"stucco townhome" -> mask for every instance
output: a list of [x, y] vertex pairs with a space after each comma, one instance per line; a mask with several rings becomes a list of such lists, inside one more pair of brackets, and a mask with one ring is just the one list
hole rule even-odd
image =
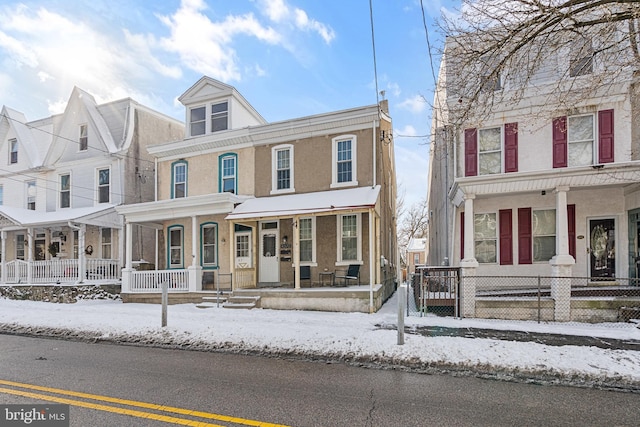
[[[457, 49], [461, 40], [449, 39], [441, 66], [435, 100], [428, 192], [428, 203], [430, 211], [428, 265], [440, 265], [447, 257], [452, 266], [462, 266], [468, 275], [582, 277], [616, 284], [619, 279], [637, 278], [640, 249], [640, 144], [637, 119], [640, 109], [636, 77], [631, 69], [615, 69], [615, 79], [599, 80], [598, 76], [605, 71], [611, 74], [612, 61], [603, 54], [595, 55], [606, 41], [586, 35], [564, 43], [562, 48], [543, 51], [541, 64], [529, 79], [504, 78], [500, 73], [491, 76], [491, 85], [478, 73], [481, 95], [476, 110], [462, 117], [458, 114], [465, 106], [468, 83], [459, 81]], [[482, 104], [482, 99], [492, 99], [490, 114]], [[562, 102], [549, 102], [550, 97], [560, 92]]]
[[[391, 293], [396, 272], [397, 252], [395, 217], [396, 190], [391, 121], [386, 103], [268, 123], [235, 88], [208, 77], [203, 77], [178, 98], [185, 107], [186, 135], [183, 141], [155, 145], [148, 148], [157, 161], [157, 201], [117, 207], [118, 212], [125, 216], [127, 226], [156, 227], [158, 272], [137, 271], [128, 259], [124, 270], [123, 293], [124, 301], [151, 301], [158, 293], [162, 282], [169, 282], [170, 301], [196, 300], [220, 288], [239, 294], [260, 297], [262, 307], [374, 312]], [[348, 267], [357, 268], [357, 276], [353, 281], [343, 278]]]
[[[123, 222], [115, 210], [115, 205], [153, 200], [154, 161], [143, 148], [148, 144], [183, 139], [184, 125], [129, 98], [98, 105], [92, 95], [74, 87], [63, 113], [30, 121], [24, 114], [4, 105], [0, 114], [0, 195], [1, 283], [116, 283], [120, 278], [124, 247]], [[129, 257], [139, 263], [153, 257], [154, 234], [135, 227], [130, 230], [131, 247]]]

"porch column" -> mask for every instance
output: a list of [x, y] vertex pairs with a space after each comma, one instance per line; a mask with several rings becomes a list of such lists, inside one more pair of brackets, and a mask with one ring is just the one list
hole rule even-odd
[[230, 286], [232, 291], [234, 290], [235, 268], [235, 236], [234, 232], [235, 228], [235, 224], [231, 221], [229, 221], [229, 262], [229, 266], [231, 275]]
[[78, 283], [83, 283], [86, 276], [86, 268], [87, 258], [85, 253], [86, 235], [86, 224], [81, 224], [78, 230]]
[[461, 293], [462, 303], [462, 317], [475, 317], [476, 279], [478, 263], [475, 258], [474, 237], [474, 210], [473, 201], [475, 198], [475, 194], [467, 194], [464, 201], [465, 205], [464, 226], [464, 248], [465, 258], [460, 262], [462, 279]]
[[0, 280], [2, 284], [5, 284], [7, 276], [6, 271], [6, 245], [7, 231], [2, 230], [0, 234], [1, 240], [0, 266], [1, 270], [1, 275]]
[[32, 284], [33, 274], [32, 270], [33, 266], [33, 259], [34, 243], [33, 232], [31, 228], [27, 228], [28, 244], [28, 255], [27, 282], [28, 284]]
[[568, 238], [567, 192], [569, 191], [569, 187], [564, 186], [555, 188], [556, 198], [556, 254], [549, 262], [551, 266], [552, 275], [551, 284], [551, 296], [554, 300], [554, 321], [569, 321], [571, 317], [571, 281], [572, 267], [575, 263], [575, 259], [569, 254]]
[[[124, 258], [125, 252], [125, 240], [123, 223], [122, 216], [121, 217], [121, 225], [119, 229], [118, 230], [118, 255], [117, 260], [118, 258], [121, 262]], [[114, 258], [113, 255], [112, 258]]]
[[[377, 278], [377, 275], [380, 270], [377, 266], [380, 259], [380, 252], [375, 250], [378, 248], [377, 242], [381, 241], [378, 233], [376, 233], [376, 220], [373, 214], [374, 213], [373, 209], [369, 209], [368, 215], [369, 233], [369, 300], [369, 313], [371, 314], [375, 313], [373, 293], [373, 286], [374, 282]], [[374, 239], [374, 233], [378, 239]]]
[[125, 246], [126, 244], [125, 253], [125, 267], [122, 271], [121, 286], [121, 293], [131, 293], [131, 285], [133, 269], [132, 266], [132, 227], [130, 222], [126, 222], [125, 227]]
[[196, 292], [202, 290], [202, 281], [201, 266], [199, 266], [197, 254], [198, 252], [198, 230], [197, 217], [192, 215], [191, 220], [192, 235], [191, 240], [191, 254], [192, 260], [191, 265], [187, 268], [189, 292]]
[[[301, 289], [300, 272], [300, 229], [299, 225], [300, 217], [298, 216], [294, 216], [293, 219], [293, 258], [292, 260], [294, 265], [294, 285], [295, 289]], [[275, 243], [278, 244], [278, 242]]]

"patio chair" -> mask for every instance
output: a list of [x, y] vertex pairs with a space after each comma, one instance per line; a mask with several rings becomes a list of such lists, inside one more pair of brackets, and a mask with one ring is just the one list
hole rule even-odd
[[345, 272], [340, 272], [336, 271], [335, 278], [337, 283], [337, 279], [342, 279], [342, 285], [347, 286], [351, 280], [355, 280], [359, 286], [360, 272], [360, 264], [350, 264]]

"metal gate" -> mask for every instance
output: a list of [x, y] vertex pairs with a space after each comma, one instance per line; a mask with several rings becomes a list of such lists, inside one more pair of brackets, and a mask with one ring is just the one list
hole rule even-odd
[[[458, 317], [460, 310], [460, 268], [456, 267], [422, 266], [417, 266], [412, 279], [413, 297], [415, 305], [415, 311], [421, 316], [425, 315], [429, 313], [441, 316], [453, 316]], [[412, 311], [410, 305], [409, 314]]]

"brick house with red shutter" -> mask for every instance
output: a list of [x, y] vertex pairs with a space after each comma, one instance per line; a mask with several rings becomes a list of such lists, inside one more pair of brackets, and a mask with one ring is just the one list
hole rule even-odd
[[567, 93], [586, 83], [599, 72], [600, 62], [595, 61], [586, 72], [568, 78], [569, 56], [555, 51], [547, 58], [554, 63], [530, 78], [521, 98], [509, 97], [509, 91], [521, 90], [514, 81], [506, 79], [495, 86], [510, 102], [492, 103], [491, 111], [457, 120], [456, 113], [465, 99], [454, 67], [455, 59], [444, 51], [434, 105], [442, 107], [433, 111], [428, 195], [429, 221], [428, 265], [441, 265], [446, 256], [452, 265], [462, 267], [477, 275], [516, 276], [589, 277], [613, 283], [618, 278], [639, 278], [637, 261], [640, 257], [640, 126], [635, 119], [640, 111], [640, 99], [632, 72], [621, 71], [615, 81], [607, 82], [606, 90], [594, 91], [583, 97], [572, 97], [573, 101], [555, 104], [548, 102], [549, 94], [560, 87], [560, 79], [569, 79]]

